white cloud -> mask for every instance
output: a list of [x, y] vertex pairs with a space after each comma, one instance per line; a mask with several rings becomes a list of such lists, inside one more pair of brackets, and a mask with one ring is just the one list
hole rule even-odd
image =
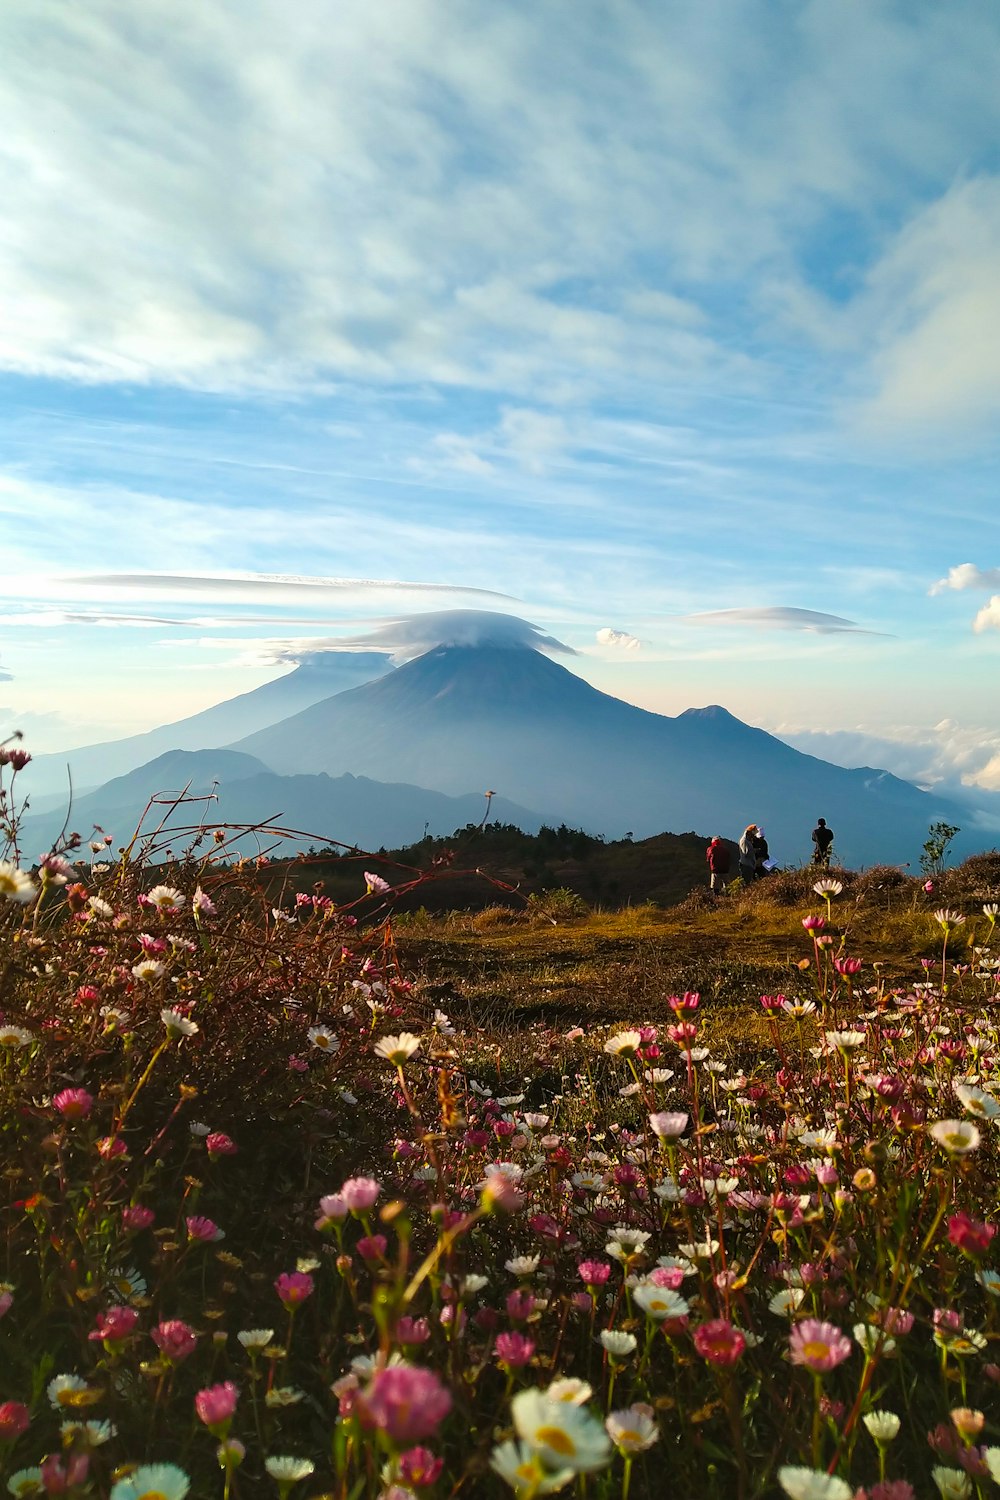
[[637, 651], [642, 647], [639, 639], [628, 632], [608, 627], [603, 627], [596, 632], [597, 643], [602, 646], [631, 651]]
[[1000, 630], [1000, 594], [993, 596], [987, 604], [979, 610], [974, 619], [973, 624], [973, 632], [980, 633], [994, 629]]
[[13, 675], [0, 666], [0, 681], [14, 681]]
[[874, 634], [849, 619], [803, 608], [779, 606], [736, 608], [727, 610], [695, 613], [680, 617], [683, 623], [704, 626], [743, 627], [802, 631], [823, 634]]
[[947, 576], [936, 581], [928, 592], [934, 597], [948, 590], [981, 590], [985, 592], [992, 588], [1000, 587], [1000, 568], [982, 569], [971, 563], [964, 563], [950, 568]]

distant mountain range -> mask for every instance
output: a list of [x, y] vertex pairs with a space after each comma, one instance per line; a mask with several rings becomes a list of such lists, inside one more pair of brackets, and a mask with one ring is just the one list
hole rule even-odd
[[[931, 821], [964, 822], [963, 810], [880, 769], [844, 769], [800, 752], [716, 706], [664, 717], [604, 694], [527, 643], [490, 640], [487, 626], [481, 644], [440, 645], [397, 668], [380, 652], [317, 657], [284, 677], [199, 715], [137, 737], [33, 762], [28, 791], [51, 790], [53, 770], [71, 762], [76, 786], [101, 785], [76, 801], [72, 825], [86, 835], [89, 821], [101, 823], [121, 842], [150, 793], [187, 784], [204, 793], [218, 779], [221, 799], [213, 818], [252, 823], [275, 814], [310, 833], [365, 847], [399, 845], [419, 836], [425, 823], [441, 834], [482, 817], [484, 791], [495, 790], [493, 817], [531, 831], [543, 822], [562, 823], [610, 838], [692, 830], [736, 839], [750, 821], [763, 825], [775, 861], [795, 865], [810, 857], [810, 829], [822, 815], [835, 831], [837, 860], [850, 865], [917, 862]], [[53, 816], [33, 820], [34, 843], [55, 824]], [[199, 752], [189, 760], [160, 754], [166, 748]]]
[[[142, 827], [150, 833], [163, 823], [165, 837], [173, 829], [222, 823], [252, 825], [266, 819], [309, 836], [295, 843], [263, 833], [244, 838], [235, 848], [250, 857], [264, 847], [284, 856], [309, 844], [321, 847], [336, 842], [368, 850], [411, 845], [426, 835], [443, 836], [484, 818], [488, 805], [483, 795], [452, 796], [414, 786], [382, 783], [348, 773], [332, 778], [325, 773], [277, 776], [252, 756], [225, 749], [170, 752], [74, 801], [71, 826], [87, 838], [95, 824], [113, 836], [112, 853], [130, 841], [154, 793], [159, 800], [146, 816]], [[49, 848], [63, 826], [64, 812], [51, 812], [26, 819], [21, 842], [31, 857]], [[491, 799], [490, 820], [513, 824], [530, 833], [536, 833], [543, 819], [525, 808], [500, 796]], [[186, 791], [187, 800], [170, 810], [171, 799]], [[173, 851], [179, 854], [187, 839], [179, 833]]]

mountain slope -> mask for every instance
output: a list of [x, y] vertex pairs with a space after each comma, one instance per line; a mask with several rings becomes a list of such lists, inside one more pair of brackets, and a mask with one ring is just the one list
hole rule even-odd
[[718, 708], [691, 710], [675, 718], [650, 713], [606, 695], [535, 650], [489, 646], [439, 647], [376, 681], [331, 697], [276, 725], [235, 742], [234, 747], [286, 772], [362, 772], [382, 780], [404, 780], [444, 791], [468, 785], [489, 786], [556, 819], [615, 838], [630, 830], [637, 838], [686, 827], [736, 838], [749, 821], [763, 825], [778, 863], [799, 863], [811, 854], [809, 835], [819, 814], [835, 829], [837, 858], [849, 863], [916, 862], [930, 820], [955, 812], [949, 805], [880, 770], [845, 770], [802, 753]]
[[389, 656], [381, 652], [314, 653], [293, 670], [254, 689], [181, 720], [135, 736], [35, 757], [26, 783], [35, 798], [66, 792], [68, 764], [77, 789], [94, 788], [147, 763], [166, 751], [221, 746], [295, 714], [314, 703], [376, 677], [390, 668]]

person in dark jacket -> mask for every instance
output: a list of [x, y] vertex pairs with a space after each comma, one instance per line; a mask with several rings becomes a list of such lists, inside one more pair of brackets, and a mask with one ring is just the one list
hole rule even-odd
[[726, 882], [731, 866], [731, 859], [729, 850], [720, 837], [714, 836], [705, 852], [710, 874], [710, 890], [715, 893], [722, 893], [725, 888]]
[[769, 847], [762, 828], [758, 825], [753, 843], [755, 857], [756, 877], [760, 878], [771, 871], [773, 867], [770, 860]]
[[831, 852], [834, 836], [833, 832], [826, 824], [825, 819], [821, 817], [811, 835], [814, 848], [812, 859], [813, 865], [826, 869], [831, 865]]

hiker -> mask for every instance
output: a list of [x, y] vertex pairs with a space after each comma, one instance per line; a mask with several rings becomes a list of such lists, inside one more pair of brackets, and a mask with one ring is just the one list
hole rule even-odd
[[731, 867], [731, 860], [730, 851], [719, 836], [714, 836], [705, 852], [710, 874], [710, 889], [713, 893], [720, 894], [724, 891], [727, 877]]
[[755, 841], [758, 832], [757, 825], [752, 824], [747, 826], [739, 842], [739, 871], [744, 884], [751, 884], [757, 876], [757, 859]]
[[758, 826], [753, 840], [756, 863], [756, 877], [760, 878], [773, 870], [774, 866], [769, 854], [769, 847], [763, 829]]
[[833, 831], [828, 827], [824, 818], [820, 817], [815, 828], [811, 834], [814, 850], [812, 857], [812, 865], [826, 869], [829, 868], [831, 860], [831, 850], [834, 837]]

